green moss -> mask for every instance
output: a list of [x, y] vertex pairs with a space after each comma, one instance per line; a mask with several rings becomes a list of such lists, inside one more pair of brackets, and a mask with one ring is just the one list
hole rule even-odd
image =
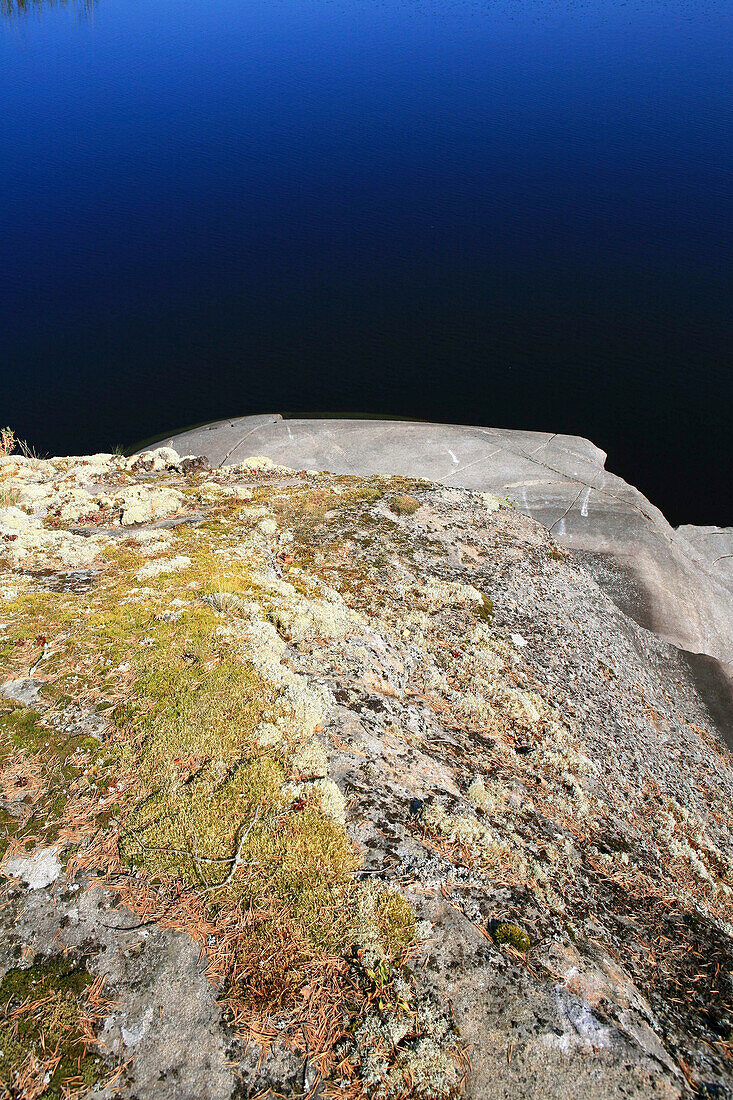
[[12, 793], [8, 798], [17, 800], [22, 813], [10, 813], [3, 810], [0, 816], [0, 854], [4, 854], [10, 840], [33, 835], [40, 842], [51, 843], [58, 834], [72, 789], [81, 781], [88, 784], [101, 781], [105, 771], [103, 747], [97, 739], [83, 734], [64, 735], [63, 727], [45, 724], [37, 710], [5, 700], [0, 705], [0, 778]]
[[40, 715], [36, 710], [20, 705], [10, 703], [3, 704], [0, 708], [0, 731], [6, 735], [12, 746], [30, 753], [36, 753], [48, 743], [51, 732], [48, 728], [42, 724]]
[[[277, 598], [257, 585], [257, 551], [249, 564], [216, 552], [241, 542], [243, 530], [260, 522], [256, 507], [263, 504], [294, 537], [283, 562], [284, 575], [303, 596], [319, 596], [324, 582], [353, 593], [354, 601], [373, 599], [367, 590], [388, 560], [383, 536], [413, 555], [413, 538], [370, 506], [387, 494], [409, 516], [420, 506], [406, 491], [426, 487], [408, 479], [327, 478], [319, 484], [253, 486], [252, 505], [227, 502], [215, 506], [215, 519], [195, 528], [184, 525], [166, 532], [166, 557], [187, 556], [191, 563], [184, 571], [138, 580], [135, 574], [148, 559], [132, 538], [107, 546], [95, 588], [79, 596], [29, 593], [12, 625], [21, 667], [43, 628], [50, 641], [42, 706], [85, 698], [110, 721], [110, 737], [104, 748], [83, 738], [65, 740], [34, 711], [9, 705], [0, 726], [9, 750], [57, 761], [42, 814], [61, 816], [72, 784], [82, 795], [104, 766], [114, 770], [115, 787], [127, 786], [101, 824], [108, 826], [112, 812], [120, 823], [119, 850], [122, 862], [158, 886], [174, 881], [204, 898], [213, 912], [242, 912], [235, 982], [244, 998], [266, 1010], [292, 1002], [311, 964], [346, 955], [355, 943], [377, 943], [392, 971], [414, 939], [415, 913], [401, 894], [371, 887], [369, 906], [363, 904], [364, 885], [355, 880], [360, 858], [342, 823], [325, 814], [321, 795], [304, 784], [295, 798], [286, 767], [299, 733], [285, 724], [281, 738], [265, 749], [257, 736], [261, 725], [292, 716], [278, 687], [257, 671], [236, 639], [221, 635], [222, 611], [232, 618], [254, 598], [266, 614], [277, 612]], [[201, 596], [229, 595], [218, 610]], [[125, 701], [108, 706], [103, 697], [119, 699], [122, 687]]]
[[0, 986], [0, 996], [5, 1005], [8, 998], [21, 1002], [28, 997], [38, 997], [54, 994], [66, 996], [70, 994], [78, 995], [89, 985], [92, 980], [85, 967], [67, 956], [58, 955], [26, 968], [11, 969], [7, 972]]
[[97, 753], [101, 745], [96, 738], [83, 734], [74, 734], [67, 736], [54, 727], [44, 723], [38, 711], [23, 705], [15, 705], [10, 702], [0, 704], [0, 736], [6, 735], [9, 744], [27, 754], [45, 753], [46, 757], [52, 754], [62, 766], [67, 765], [73, 756], [79, 753]]
[[60, 1099], [72, 1091], [93, 1087], [101, 1075], [102, 1063], [100, 1058], [90, 1053], [82, 1037], [81, 1021], [85, 1016], [84, 994], [93, 981], [84, 964], [67, 956], [54, 956], [30, 967], [9, 969], [0, 985], [0, 1007], [4, 1017], [0, 1022], [0, 1077], [14, 1097], [13, 1084], [23, 1076], [32, 1083], [33, 1095]]
[[194, 623], [187, 618], [185, 632], [174, 624], [163, 631], [157, 648], [149, 648], [140, 663], [140, 672], [125, 709], [120, 714], [119, 725], [136, 740], [127, 744], [135, 752], [135, 741], [142, 746], [137, 765], [142, 783], [156, 787], [164, 786], [181, 761], [216, 762], [230, 768], [254, 748], [254, 731], [267, 712], [271, 717], [279, 713], [277, 702], [279, 691], [257, 674], [253, 667], [240, 659], [225, 644], [215, 645], [212, 640], [216, 625], [213, 612], [198, 612]]
[[389, 506], [394, 513], [402, 515], [412, 515], [421, 507], [421, 502], [411, 495], [405, 494], [400, 494], [391, 499]]
[[376, 926], [384, 944], [390, 954], [399, 955], [415, 941], [415, 913], [407, 899], [402, 894], [392, 891], [380, 890], [374, 908]]
[[[189, 767], [196, 768], [193, 777], [181, 782], [168, 772], [161, 773], [166, 785], [145, 800], [130, 814], [120, 848], [123, 861], [155, 877], [164, 874], [204, 886], [220, 884], [227, 878], [242, 840], [240, 834], [250, 823], [253, 827], [247, 838], [250, 846], [241, 849], [246, 858], [250, 856], [266, 820], [278, 807], [283, 769], [269, 759], [254, 759], [237, 766], [229, 778], [220, 779], [210, 762], [197, 765], [181, 761], [184, 777]], [[264, 819], [262, 825], [254, 820], [255, 812]]]
[[531, 941], [528, 935], [517, 925], [507, 922], [500, 922], [493, 928], [492, 935], [494, 942], [498, 945], [509, 945], [524, 954], [531, 948]]
[[229, 901], [257, 902], [265, 897], [287, 907], [293, 918], [301, 921], [311, 943], [335, 943], [343, 931], [347, 917], [334, 912], [334, 906], [342, 907], [349, 874], [358, 866], [358, 858], [342, 826], [325, 816], [314, 802], [289, 813], [280, 812], [282, 768], [267, 759], [254, 759], [238, 767], [230, 778], [217, 786], [208, 767], [189, 783], [151, 796], [131, 815], [120, 846], [123, 860], [153, 877], [165, 875], [208, 889], [217, 905]]
[[384, 495], [383, 489], [375, 486], [367, 485], [362, 488], [355, 490], [354, 498], [359, 501], [364, 501], [371, 504], [382, 498]]

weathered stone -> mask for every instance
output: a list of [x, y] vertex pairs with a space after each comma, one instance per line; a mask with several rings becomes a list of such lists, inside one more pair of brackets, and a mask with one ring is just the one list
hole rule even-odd
[[143, 451], [127, 460], [127, 468], [135, 472], [145, 473], [158, 472], [177, 467], [180, 461], [180, 457], [177, 451], [170, 447], [159, 447], [155, 449]]

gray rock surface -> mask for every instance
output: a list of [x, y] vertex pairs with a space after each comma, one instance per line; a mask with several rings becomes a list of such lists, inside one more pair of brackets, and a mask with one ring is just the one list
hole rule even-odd
[[[123, 1064], [132, 1059], [134, 1066], [128, 1073], [127, 1095], [154, 1097], [159, 1100], [188, 1097], [204, 1100], [230, 1096], [234, 1086], [233, 1070], [227, 1063], [226, 1038], [214, 987], [207, 981], [199, 949], [189, 937], [171, 932], [144, 921], [116, 903], [114, 895], [82, 879], [72, 882], [60, 880], [44, 889], [10, 890], [0, 917], [0, 974], [17, 961], [26, 949], [38, 960], [62, 953], [86, 959], [92, 975], [104, 977], [106, 995], [112, 999], [100, 1036], [105, 1047]], [[119, 1095], [119, 1085], [104, 1093], [110, 1097]]]
[[733, 528], [729, 527], [683, 525], [677, 528], [677, 534], [695, 548], [708, 563], [711, 569], [723, 579], [728, 585], [733, 586]]
[[263, 455], [291, 468], [362, 474], [381, 473], [422, 477], [445, 485], [496, 492], [511, 499], [517, 507], [546, 526], [558, 543], [578, 553], [598, 581], [627, 615], [682, 649], [716, 659], [721, 668], [706, 663], [701, 677], [716, 697], [725, 697], [733, 678], [733, 529], [684, 526], [675, 531], [660, 511], [635, 488], [605, 469], [606, 454], [587, 439], [575, 436], [495, 428], [377, 420], [283, 419], [278, 413], [216, 422], [161, 441], [180, 452], [205, 455], [213, 464], [234, 463], [250, 455]]

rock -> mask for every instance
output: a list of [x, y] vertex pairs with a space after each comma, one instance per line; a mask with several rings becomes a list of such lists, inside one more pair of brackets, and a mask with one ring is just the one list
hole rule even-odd
[[[308, 1088], [388, 1100], [500, 1100], [580, 1096], [592, 1100], [724, 1095], [733, 1085], [726, 1045], [733, 1018], [733, 760], [690, 657], [625, 614], [578, 555], [566, 551], [525, 511], [468, 489], [418, 479], [286, 473], [268, 464], [233, 464], [192, 485], [179, 467], [133, 471], [111, 462], [99, 482], [68, 486], [116, 502], [107, 521], [87, 539], [38, 514], [1, 545], [3, 584], [24, 594], [4, 607], [0, 644], [8, 668], [0, 692], [0, 796], [3, 813], [25, 830], [4, 857], [0, 970], [14, 975], [58, 957], [83, 963], [104, 1013], [89, 1017], [84, 999], [76, 1005], [111, 1085], [92, 1094], [112, 1100], [302, 1094]], [[105, 553], [90, 585], [49, 588], [46, 568], [12, 550], [30, 539], [76, 539]], [[146, 521], [132, 532], [114, 517], [125, 501], [149, 505]], [[21, 468], [11, 487], [57, 484], [61, 462], [53, 476]], [[177, 520], [158, 520], [151, 500], [166, 500]], [[204, 515], [185, 509], [205, 489]], [[389, 503], [400, 496], [418, 503], [395, 513]]]
[[674, 532], [663, 516], [639, 491], [605, 469], [606, 454], [586, 439], [558, 434], [466, 426], [366, 420], [282, 419], [279, 413], [221, 421], [170, 438], [170, 443], [206, 455], [214, 465], [241, 460], [242, 454], [257, 454], [299, 470], [323, 470], [354, 474], [399, 474], [484, 491], [488, 509], [497, 507], [503, 496], [547, 527], [559, 544], [577, 553], [618, 606], [637, 622], [685, 650], [705, 654], [721, 662], [723, 676], [733, 673], [733, 558], [720, 558], [714, 547], [719, 542], [728, 548], [731, 536], [699, 528], [705, 535], [696, 537], [688, 526]]
[[202, 455], [196, 456], [184, 456], [179, 463], [179, 469], [185, 476], [189, 476], [210, 471], [212, 467], [208, 458]]
[[91, 960], [92, 973], [102, 980], [108, 1003], [102, 1029], [103, 1040], [109, 1049], [119, 1050], [122, 1062], [134, 1057], [134, 1085], [92, 1095], [154, 1097], [158, 1100], [180, 1100], [184, 1097], [200, 1097], [204, 1100], [230, 1100], [236, 1082], [227, 1058], [227, 1041], [215, 989], [206, 979], [198, 948], [188, 936], [149, 926], [99, 887], [85, 881], [83, 888], [41, 889], [14, 896], [12, 923], [7, 921], [8, 910], [1, 914], [0, 974], [7, 970], [15, 950], [29, 946], [37, 958], [46, 959], [64, 951], [69, 958], [81, 956]]
[[61, 874], [62, 866], [59, 861], [57, 849], [52, 848], [38, 850], [27, 856], [15, 856], [7, 858], [0, 865], [0, 872], [11, 878], [18, 878], [32, 890], [38, 890], [50, 886]]
[[39, 700], [40, 688], [40, 682], [32, 678], [25, 678], [23, 679], [7, 681], [0, 686], [0, 693], [9, 699], [18, 701], [29, 707], [34, 707]]
[[176, 468], [180, 461], [179, 453], [171, 447], [159, 447], [152, 450], [145, 450], [127, 460], [127, 468], [135, 472], [145, 473], [158, 472]]
[[688, 543], [703, 557], [711, 571], [718, 575], [720, 579], [733, 589], [733, 528], [729, 527], [682, 525], [676, 529], [677, 535]]

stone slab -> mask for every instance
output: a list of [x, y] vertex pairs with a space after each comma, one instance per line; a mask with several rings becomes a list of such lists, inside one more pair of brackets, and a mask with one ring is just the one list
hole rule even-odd
[[606, 454], [586, 438], [555, 433], [433, 423], [348, 419], [288, 419], [275, 413], [217, 421], [161, 441], [182, 453], [205, 454], [214, 465], [237, 462], [256, 454], [296, 469], [315, 469], [347, 474], [398, 474], [421, 477], [450, 486], [496, 492], [515, 502], [516, 507], [543, 523], [561, 545], [584, 556], [585, 564], [610, 593], [618, 596], [620, 577], [626, 594], [622, 609], [640, 623], [681, 648], [718, 659], [729, 676], [733, 667], [733, 556], [733, 532], [687, 526], [675, 532], [661, 512], [635, 488], [606, 469]]

